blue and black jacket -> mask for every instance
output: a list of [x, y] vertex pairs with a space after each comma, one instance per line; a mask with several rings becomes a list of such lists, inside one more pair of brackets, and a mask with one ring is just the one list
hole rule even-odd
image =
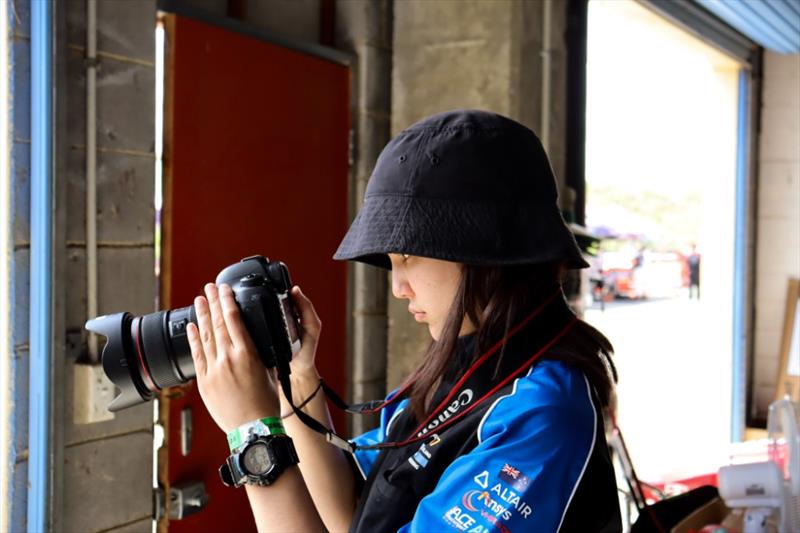
[[[351, 532], [435, 532], [439, 531], [494, 532], [621, 532], [621, 524], [615, 477], [605, 439], [603, 417], [597, 397], [582, 371], [564, 362], [545, 358], [533, 364], [442, 432], [429, 425], [430, 438], [398, 449], [357, 451], [354, 459], [365, 480]], [[506, 375], [529, 357], [538, 333], [524, 330], [506, 349], [497, 368], [489, 364], [465, 383], [437, 419], [441, 420], [456, 415], [492, 389], [499, 376]], [[404, 440], [418, 425], [408, 406], [407, 398], [390, 403], [382, 412], [380, 426], [354, 440], [361, 445]], [[459, 338], [454, 369], [446, 375], [432, 404], [436, 405], [451, 392], [460, 375], [459, 371], [474, 353], [474, 335]]]

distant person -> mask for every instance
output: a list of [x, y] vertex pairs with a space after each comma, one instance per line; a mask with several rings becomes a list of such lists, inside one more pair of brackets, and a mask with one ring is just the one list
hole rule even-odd
[[696, 250], [696, 246], [693, 243], [691, 252], [687, 258], [687, 263], [689, 274], [689, 296], [691, 300], [695, 296], [699, 301], [700, 295], [700, 255]]
[[646, 298], [645, 281], [645, 275], [643, 271], [644, 263], [644, 256], [645, 246], [642, 244], [638, 244], [636, 250], [636, 254], [633, 260], [631, 273], [632, 285], [633, 289], [632, 297], [639, 299]]
[[633, 267], [634, 269], [643, 267], [644, 261], [644, 253], [645, 247], [641, 244], [637, 246], [636, 255], [633, 261]]

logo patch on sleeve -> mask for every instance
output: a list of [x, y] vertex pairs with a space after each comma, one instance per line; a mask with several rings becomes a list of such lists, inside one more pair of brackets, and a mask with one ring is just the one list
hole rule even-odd
[[[498, 483], [491, 488], [490, 493], [491, 493], [497, 496], [497, 500], [504, 502], [510, 508], [512, 508], [519, 513], [522, 518], [527, 519], [532, 511], [531, 506], [521, 499], [520, 495], [504, 486], [500, 483]], [[491, 498], [492, 496], [487, 493], [486, 494]]]
[[501, 469], [499, 473], [499, 479], [511, 485], [512, 488], [520, 492], [524, 492], [528, 487], [530, 483], [530, 479], [518, 469], [506, 463]]
[[458, 506], [453, 506], [443, 515], [443, 519], [452, 527], [461, 531], [466, 531], [475, 526], [476, 521], [472, 516], [465, 512]]
[[489, 474], [488, 471], [483, 471], [482, 473], [475, 476], [474, 481], [477, 485], [484, 489], [488, 489], [488, 478]]

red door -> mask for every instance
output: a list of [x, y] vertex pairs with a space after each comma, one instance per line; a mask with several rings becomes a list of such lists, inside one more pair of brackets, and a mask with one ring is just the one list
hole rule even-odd
[[[222, 268], [249, 255], [260, 254], [286, 262], [294, 280], [313, 301], [325, 327], [317, 361], [322, 375], [340, 391], [345, 389], [345, 367], [347, 279], [346, 266], [331, 259], [348, 223], [347, 198], [350, 70], [345, 63], [279, 46], [254, 37], [171, 13], [162, 19], [166, 30], [165, 93], [164, 191], [161, 250], [161, 308], [185, 307]], [[163, 394], [161, 416], [167, 442], [159, 454], [159, 479], [169, 495], [169, 488], [202, 480], [209, 497], [208, 505], [197, 514], [169, 522], [169, 531], [247, 531], [256, 530], [244, 491], [223, 486], [216, 471], [228, 454], [226, 439], [207, 414], [193, 384]], [[191, 436], [187, 455], [181, 443], [182, 427], [191, 424]], [[344, 417], [336, 418], [338, 427], [343, 427]]]

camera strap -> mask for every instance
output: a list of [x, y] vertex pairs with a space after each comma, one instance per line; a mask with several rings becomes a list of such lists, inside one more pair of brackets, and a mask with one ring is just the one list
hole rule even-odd
[[325, 436], [328, 442], [348, 452], [354, 452], [357, 446], [356, 444], [348, 441], [338, 435], [333, 431], [295, 405], [292, 399], [290, 372], [287, 364], [278, 366], [278, 378], [284, 394], [288, 401], [295, 415], [309, 428]]
[[[551, 348], [574, 326], [578, 318], [569, 311], [562, 299], [560, 305], [565, 311], [558, 321], [563, 326], [557, 334], [541, 342], [533, 354], [516, 367], [507, 372], [504, 377], [480, 395], [478, 399], [457, 413], [445, 412], [461, 395], [470, 379], [496, 352], [546, 308], [555, 301], [561, 293], [560, 288], [539, 307], [511, 329], [508, 334], [497, 342], [473, 362], [446, 396], [423, 422], [404, 441], [378, 443], [373, 445], [359, 445], [340, 436], [294, 405], [292, 399], [288, 363], [280, 365], [278, 375], [284, 393], [296, 415], [311, 429], [325, 435], [328, 442], [346, 451], [386, 449], [403, 447], [429, 438], [428, 431], [433, 428], [438, 432], [452, 425], [472, 411], [514, 379], [526, 372], [535, 361]], [[352, 413], [374, 413], [399, 399], [406, 397], [406, 393], [413, 383], [411, 380], [385, 400], [379, 400], [353, 405], [349, 405], [323, 381], [322, 386], [327, 398], [337, 407], [344, 411]], [[557, 309], [554, 314], [560, 314]]]

